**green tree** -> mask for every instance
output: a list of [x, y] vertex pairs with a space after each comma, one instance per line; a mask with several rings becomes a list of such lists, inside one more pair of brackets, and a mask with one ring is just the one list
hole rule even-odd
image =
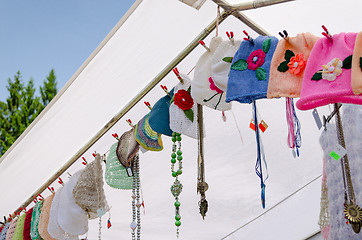
[[0, 138], [0, 156], [2, 156], [7, 150], [39, 114], [57, 93], [56, 80], [53, 68], [44, 82], [42, 87], [40, 87], [41, 98], [35, 95], [34, 79], [30, 79], [26, 85], [23, 83], [20, 71], [18, 71], [14, 77], [14, 80], [8, 79], [8, 84], [7, 89], [10, 95], [6, 98], [6, 102], [0, 101], [0, 129], [1, 133]]

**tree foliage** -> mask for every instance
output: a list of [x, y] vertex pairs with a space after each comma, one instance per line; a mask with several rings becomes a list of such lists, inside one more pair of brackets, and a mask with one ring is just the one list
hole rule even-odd
[[40, 92], [41, 96], [39, 97], [35, 95], [36, 90], [33, 79], [30, 79], [25, 85], [22, 79], [20, 71], [15, 74], [13, 80], [9, 78], [7, 88], [9, 95], [4, 102], [0, 101], [0, 129], [1, 133], [0, 138], [0, 157], [5, 153], [16, 140], [40, 113], [51, 100], [53, 99], [57, 92], [57, 86], [56, 77], [53, 69], [52, 69], [40, 88]]

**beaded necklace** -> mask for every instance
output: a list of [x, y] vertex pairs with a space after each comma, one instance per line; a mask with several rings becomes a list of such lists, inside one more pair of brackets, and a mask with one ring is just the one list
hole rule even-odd
[[[133, 169], [133, 173], [132, 192], [132, 221], [130, 225], [130, 226], [132, 230], [132, 240], [136, 240], [136, 228], [137, 230], [137, 240], [140, 240], [141, 226], [140, 209], [141, 205], [140, 200], [140, 191], [139, 162], [139, 158], [138, 154], [136, 154], [133, 159], [133, 166], [132, 164]], [[137, 211], [136, 209], [137, 206]]]

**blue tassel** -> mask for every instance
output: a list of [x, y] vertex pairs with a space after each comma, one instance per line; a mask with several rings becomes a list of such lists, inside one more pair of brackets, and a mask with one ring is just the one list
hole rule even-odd
[[265, 187], [266, 187], [264, 183], [261, 183], [261, 197], [262, 207], [265, 208]]

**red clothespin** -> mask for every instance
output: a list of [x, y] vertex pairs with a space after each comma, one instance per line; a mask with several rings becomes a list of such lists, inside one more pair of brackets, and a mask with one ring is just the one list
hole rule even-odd
[[83, 158], [82, 156], [83, 162], [82, 163], [83, 165], [87, 165], [87, 161], [84, 156]]
[[332, 36], [329, 32], [327, 28], [323, 25], [322, 26], [322, 27], [324, 31], [323, 33], [322, 31], [322, 35], [328, 38], [331, 38]]
[[52, 193], [54, 193], [54, 188], [52, 187], [48, 187], [48, 190]]
[[64, 182], [63, 181], [59, 176], [58, 180], [59, 178], [58, 183], [64, 186]]
[[248, 37], [246, 38], [242, 38], [247, 41], [248, 41], [253, 44], [254, 44], [254, 41], [252, 37], [244, 30], [243, 29], [243, 33]]
[[35, 203], [39, 202], [38, 201], [37, 197], [34, 197], [34, 201], [33, 199], [34, 203]]
[[38, 200], [42, 200], [40, 201], [44, 200], [43, 196], [40, 194], [38, 194], [38, 195], [40, 199]]
[[96, 157], [96, 152], [91, 154], [93, 155], [91, 156]]
[[152, 108], [149, 102], [145, 101], [144, 100], [144, 104], [151, 110], [152, 110]]
[[181, 77], [177, 68], [177, 67], [173, 69], [173, 71], [177, 77], [180, 82], [183, 83], [183, 79]]
[[210, 48], [209, 48], [206, 46], [204, 41], [200, 40], [199, 42], [207, 51], [211, 51]]
[[117, 133], [115, 133], [111, 135], [118, 140], [119, 140], [119, 137]]
[[234, 34], [231, 30], [230, 34], [229, 32], [226, 32], [226, 34], [229, 39], [233, 44], [234, 42]]
[[133, 129], [134, 127], [131, 120], [129, 119], [127, 119], [126, 121]]
[[163, 85], [161, 85], [159, 86], [163, 89], [161, 90], [165, 90], [164, 91], [169, 97], [171, 97], [170, 93], [168, 91], [167, 87]]

